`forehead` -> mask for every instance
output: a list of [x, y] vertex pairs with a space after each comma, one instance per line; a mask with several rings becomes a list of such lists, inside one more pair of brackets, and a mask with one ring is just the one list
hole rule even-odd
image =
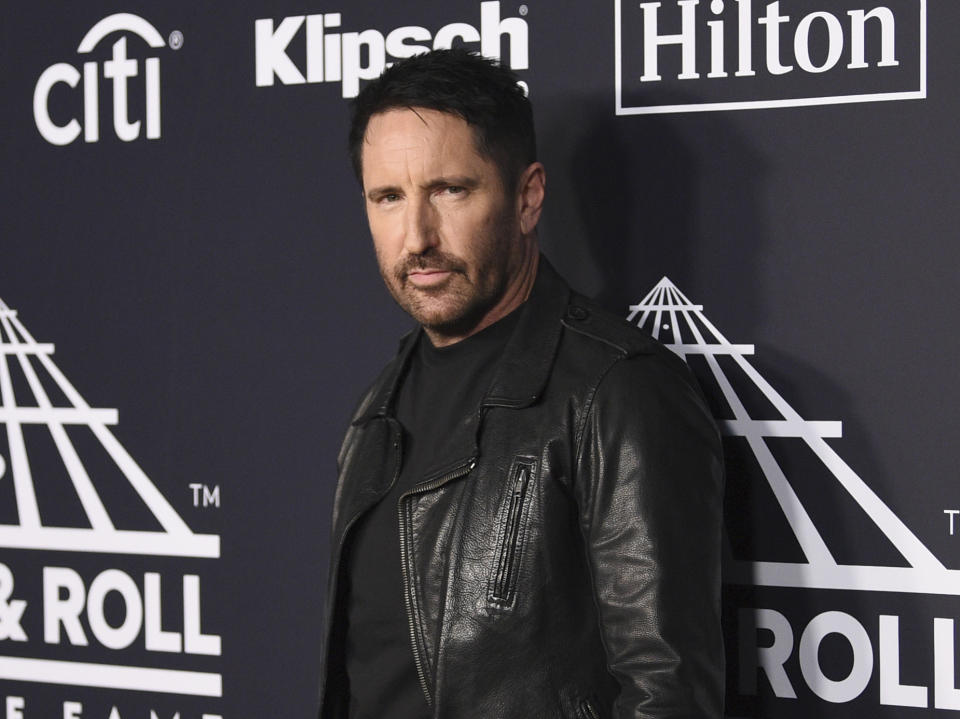
[[448, 174], [455, 171], [459, 174], [469, 171], [482, 173], [493, 167], [493, 162], [477, 153], [474, 129], [459, 116], [426, 108], [397, 108], [373, 115], [368, 122], [362, 146], [362, 166], [365, 186], [368, 176], [401, 171], [412, 174]]

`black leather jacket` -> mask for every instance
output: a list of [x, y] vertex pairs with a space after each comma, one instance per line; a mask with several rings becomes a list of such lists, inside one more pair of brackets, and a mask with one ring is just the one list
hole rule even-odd
[[[452, 431], [457, 449], [399, 500], [400, 542], [411, 644], [423, 691], [436, 719], [557, 719], [722, 717], [723, 655], [719, 608], [722, 466], [719, 436], [686, 365], [649, 336], [573, 293], [541, 256], [535, 287], [481, 406]], [[343, 443], [333, 516], [332, 547], [321, 698], [321, 717], [346, 717], [346, 695], [341, 663], [341, 554], [355, 520], [384, 495], [399, 473], [402, 455], [401, 432], [390, 406], [416, 335], [410, 335], [362, 401]]]

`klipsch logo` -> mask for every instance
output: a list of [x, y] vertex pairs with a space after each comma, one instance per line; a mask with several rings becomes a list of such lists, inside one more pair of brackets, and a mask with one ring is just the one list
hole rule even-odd
[[[158, 139], [161, 134], [160, 61], [157, 57], [148, 57], [142, 62], [128, 56], [128, 36], [137, 44], [144, 42], [152, 49], [164, 47], [165, 42], [154, 26], [139, 16], [127, 13], [117, 13], [98, 21], [84, 36], [76, 50], [82, 56], [89, 56], [106, 36], [116, 33], [124, 33], [112, 44], [112, 57], [102, 63], [102, 76], [112, 85], [114, 132], [121, 141], [130, 142], [140, 137], [142, 129], [147, 139]], [[34, 89], [33, 106], [35, 123], [42, 137], [53, 145], [66, 145], [75, 141], [82, 132], [85, 143], [97, 142], [100, 138], [100, 63], [87, 59], [82, 66], [83, 74], [72, 64], [60, 62], [48, 67], [40, 76]], [[57, 119], [51, 116], [52, 95], [69, 92], [81, 83], [82, 76], [82, 125], [75, 112], [53, 113]], [[128, 99], [130, 92], [143, 92], [144, 119], [131, 120]], [[175, 30], [171, 35], [171, 48], [179, 48], [183, 36]], [[80, 108], [81, 103], [72, 100], [68, 106]], [[56, 88], [64, 84], [68, 88]], [[143, 81], [134, 81], [141, 76]]]
[[[0, 302], [0, 491], [5, 499], [0, 527], [0, 648], [0, 680], [148, 692], [155, 694], [217, 698], [222, 696], [221, 673], [210, 670], [210, 658], [221, 655], [221, 637], [201, 629], [201, 575], [195, 572], [198, 561], [220, 557], [220, 537], [193, 532], [109, 429], [118, 422], [117, 409], [91, 407], [52, 360], [54, 345], [36, 341], [14, 311]], [[122, 562], [131, 555], [178, 559], [191, 568], [165, 560], [144, 572], [144, 561]], [[31, 702], [25, 697], [8, 697], [7, 711], [21, 711]], [[65, 701], [62, 716], [81, 716], [69, 707], [77, 702]], [[87, 555], [73, 563], [54, 552]], [[37, 562], [35, 550], [58, 559]], [[45, 520], [43, 512], [56, 510], [57, 520]], [[209, 719], [219, 719], [219, 714], [203, 714]], [[118, 620], [117, 601], [124, 606]], [[73, 508], [66, 519], [64, 507]], [[104, 556], [91, 560], [90, 553]]]
[[[862, 697], [872, 685], [878, 690], [878, 705], [960, 710], [960, 693], [955, 680], [955, 609], [945, 616], [924, 615], [933, 598], [911, 604], [902, 598], [919, 594], [954, 597], [960, 593], [960, 571], [946, 567], [826, 441], [842, 437], [841, 422], [805, 420], [746, 359], [754, 353], [754, 345], [730, 343], [706, 317], [702, 306], [692, 303], [668, 278], [663, 278], [640, 303], [631, 306], [628, 319], [647, 331], [694, 367], [707, 395], [713, 396], [721, 431], [743, 455], [732, 465], [728, 456], [728, 481], [742, 486], [745, 479], [767, 483], [761, 494], [774, 501], [804, 560], [795, 561], [754, 561], [735, 556], [728, 541], [723, 573], [727, 585], [791, 589], [794, 596], [805, 590], [828, 590], [826, 602], [832, 603], [846, 591], [857, 592], [857, 612], [830, 610], [799, 618], [797, 606], [739, 606], [737, 685], [742, 696], [757, 695], [759, 674], [777, 699], [797, 699], [797, 687], [805, 685], [814, 696], [831, 704], [845, 704]], [[878, 565], [854, 564], [837, 559], [843, 547], [831, 547], [815, 523], [799, 489], [806, 480], [786, 458], [804, 457], [803, 470], [839, 484], [843, 495], [855, 504], [865, 526], [871, 524], [880, 544], [886, 542], [900, 557]], [[841, 675], [822, 667], [821, 643], [828, 635], [837, 635], [848, 644], [852, 660]], [[901, 668], [900, 635], [918, 627], [930, 633], [923, 644], [932, 655]], [[728, 518], [728, 531], [743, 507], [737, 506]], [[756, 467], [755, 473], [747, 475], [746, 466]], [[912, 684], [905, 677], [907, 671], [915, 677]], [[815, 715], [825, 716], [825, 704]]]
[[867, 0], [832, 0], [828, 3], [805, 0], [667, 0], [632, 2], [615, 1], [615, 75], [617, 115], [782, 107], [921, 98], [926, 97], [926, 0], [884, 0], [877, 6]]
[[[285, 17], [276, 25], [271, 18], [255, 20], [255, 42], [256, 86], [272, 86], [276, 78], [283, 85], [331, 82], [340, 83], [342, 97], [351, 98], [358, 94], [360, 80], [376, 79], [389, 65], [388, 57], [396, 60], [434, 49], [453, 47], [454, 43], [476, 48], [486, 57], [500, 59], [502, 39], [508, 39], [509, 65], [514, 70], [528, 69], [528, 26], [525, 20], [518, 17], [502, 18], [500, 0], [480, 2], [480, 27], [463, 22], [449, 23], [433, 33], [427, 28], [414, 25], [399, 27], [385, 34], [374, 28], [360, 32], [339, 32], [343, 18], [340, 12]], [[305, 48], [305, 66], [299, 68], [286, 52], [293, 42]], [[519, 12], [526, 14], [526, 6], [522, 5]]]

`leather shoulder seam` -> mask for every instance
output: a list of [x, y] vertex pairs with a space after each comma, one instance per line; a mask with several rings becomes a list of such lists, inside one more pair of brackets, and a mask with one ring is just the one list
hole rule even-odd
[[614, 325], [613, 323], [600, 320], [599, 330], [614, 330], [601, 332], [594, 331], [593, 323], [589, 321], [585, 322], [571, 321], [565, 318], [560, 321], [567, 329], [602, 343], [617, 350], [623, 357], [645, 354], [650, 354], [656, 352], [656, 341], [645, 335], [640, 330], [632, 331], [629, 325], [623, 326]]

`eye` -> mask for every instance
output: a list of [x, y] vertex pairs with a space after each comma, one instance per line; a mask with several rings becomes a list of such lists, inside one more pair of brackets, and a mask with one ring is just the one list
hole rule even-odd
[[399, 201], [400, 197], [399, 193], [385, 193], [377, 198], [377, 202], [380, 204], [391, 204]]
[[449, 195], [458, 195], [466, 193], [466, 188], [462, 186], [451, 185], [444, 188], [444, 192]]

